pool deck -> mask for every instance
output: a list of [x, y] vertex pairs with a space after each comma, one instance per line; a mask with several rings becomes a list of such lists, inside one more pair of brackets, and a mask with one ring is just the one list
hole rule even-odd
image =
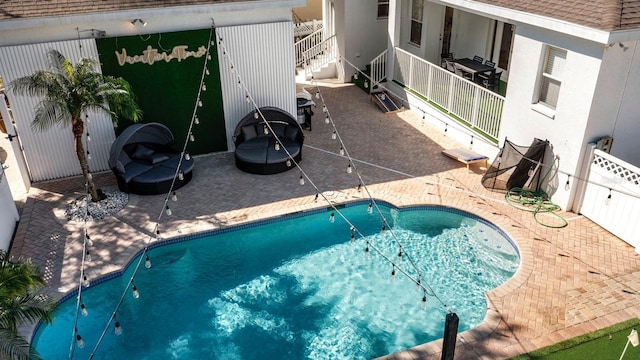
[[[640, 316], [640, 257], [632, 247], [583, 217], [572, 213], [562, 213], [570, 222], [565, 229], [551, 229], [537, 224], [531, 213], [516, 210], [505, 202], [503, 195], [485, 190], [479, 182], [485, 168], [473, 164], [469, 172], [465, 166], [441, 154], [441, 150], [464, 146], [424, 122], [420, 116], [410, 111], [383, 114], [364, 92], [352, 86], [328, 84], [320, 88], [336, 126], [372, 196], [399, 206], [433, 204], [455, 207], [476, 214], [502, 228], [517, 244], [522, 256], [522, 264], [515, 276], [502, 286], [487, 293], [488, 312], [484, 322], [476, 328], [459, 334], [455, 359], [504, 359], [629, 319]], [[243, 173], [235, 167], [232, 152], [195, 157], [194, 179], [178, 192], [178, 202], [171, 202], [172, 216], [163, 216], [160, 222], [161, 235], [165, 238], [200, 232], [289, 213], [328, 206], [323, 200], [314, 201], [316, 191], [308, 181], [303, 187], [298, 184], [300, 173], [296, 170], [266, 176]], [[22, 208], [22, 214], [11, 251], [12, 255], [30, 259], [44, 272], [49, 293], [59, 297], [78, 286], [82, 248], [82, 224], [67, 222], [63, 214], [66, 204], [83, 193], [83, 180], [76, 177], [34, 184]], [[131, 196], [126, 207], [113, 217], [88, 224], [88, 230], [94, 243], [90, 249], [93, 258], [85, 270], [90, 280], [119, 269], [148, 242], [165, 196]], [[339, 143], [331, 139], [332, 127], [324, 124], [322, 111], [317, 107], [312, 132], [307, 131], [301, 166], [316, 186], [331, 201], [337, 203], [366, 198], [366, 190], [357, 191], [358, 180], [356, 173], [346, 174], [347, 159], [338, 155]], [[388, 359], [441, 359], [441, 339], [384, 357]], [[94, 175], [96, 184], [103, 189], [116, 188], [114, 176], [109, 172]]]

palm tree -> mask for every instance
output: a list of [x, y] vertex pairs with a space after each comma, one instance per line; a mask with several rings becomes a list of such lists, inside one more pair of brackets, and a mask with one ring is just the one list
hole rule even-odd
[[18, 94], [30, 96], [40, 96], [44, 98], [36, 105], [32, 127], [37, 130], [45, 130], [55, 125], [70, 126], [74, 136], [76, 154], [90, 194], [91, 200], [95, 202], [104, 199], [105, 195], [100, 191], [96, 189], [88, 170], [86, 154], [82, 141], [82, 136], [84, 132], [84, 123], [80, 115], [88, 110], [96, 110], [108, 113], [115, 126], [120, 117], [137, 122], [142, 113], [136, 102], [135, 97], [128, 82], [123, 79], [104, 75], [95, 71], [98, 61], [84, 57], [75, 66], [59, 52], [51, 49], [47, 54], [51, 67], [51, 71], [37, 71], [31, 75], [16, 79], [9, 83], [9, 88]]
[[51, 322], [54, 303], [49, 296], [36, 292], [45, 284], [40, 271], [29, 262], [12, 261], [5, 251], [0, 251], [0, 359], [30, 359], [39, 358], [26, 339], [18, 334], [18, 327], [24, 323], [32, 323], [40, 320], [46, 323]]

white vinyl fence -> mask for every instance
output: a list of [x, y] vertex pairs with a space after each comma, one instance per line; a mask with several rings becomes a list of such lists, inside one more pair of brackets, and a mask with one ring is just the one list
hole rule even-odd
[[597, 149], [593, 152], [589, 176], [589, 182], [586, 188], [584, 199], [580, 211], [585, 216], [634, 247], [636, 252], [640, 253], [640, 169]]

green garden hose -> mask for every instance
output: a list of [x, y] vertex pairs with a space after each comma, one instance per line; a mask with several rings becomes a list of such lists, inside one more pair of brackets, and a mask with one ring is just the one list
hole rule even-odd
[[[547, 195], [543, 192], [534, 192], [520, 188], [512, 188], [505, 194], [505, 198], [508, 203], [514, 207], [521, 210], [532, 212], [537, 223], [543, 226], [553, 228], [562, 228], [568, 226], [568, 221], [555, 212], [561, 208], [549, 200]], [[543, 221], [541, 218], [546, 215], [550, 215], [554, 219], [553, 223]]]

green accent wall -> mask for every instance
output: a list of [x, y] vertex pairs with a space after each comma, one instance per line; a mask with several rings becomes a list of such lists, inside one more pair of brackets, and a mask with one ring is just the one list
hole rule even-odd
[[[211, 59], [207, 64], [210, 74], [205, 76], [206, 91], [201, 92], [202, 107], [197, 107], [196, 100], [203, 71], [206, 55], [201, 47], [207, 47], [209, 41], [210, 29], [157, 34], [96, 39], [103, 74], [124, 78], [129, 82], [143, 112], [141, 121], [145, 123], [158, 122], [166, 125], [174, 134], [176, 150], [181, 150], [187, 137], [188, 129], [195, 109], [200, 121], [200, 125], [193, 125], [194, 142], [188, 142], [187, 151], [192, 155], [228, 150], [223, 109], [216, 41], [210, 47]], [[174, 58], [168, 61], [157, 56], [150, 65], [141, 61], [151, 62], [148, 57], [144, 58], [142, 53], [150, 47], [160, 54], [177, 55], [174, 51], [175, 46], [187, 46], [186, 51], [195, 53], [182, 59]], [[132, 122], [121, 120], [116, 129], [116, 135], [120, 134]], [[124, 57], [123, 48], [131, 63], [122, 61]]]

